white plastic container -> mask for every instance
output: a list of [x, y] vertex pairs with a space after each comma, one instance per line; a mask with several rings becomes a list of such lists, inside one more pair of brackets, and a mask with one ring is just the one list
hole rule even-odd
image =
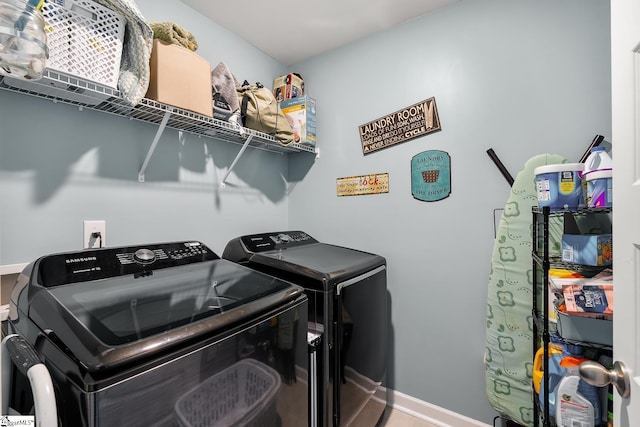
[[118, 81], [123, 48], [126, 23], [124, 16], [102, 5], [91, 0], [45, 0], [42, 9], [47, 35], [47, 41], [50, 54], [47, 63], [47, 68], [71, 75], [116, 89]]
[[583, 175], [586, 179], [590, 173], [593, 173], [599, 171], [612, 170], [613, 166], [612, 159], [606, 151], [606, 147], [602, 146], [597, 146], [592, 148], [589, 155], [585, 161]]
[[591, 172], [585, 176], [586, 184], [586, 197], [587, 207], [612, 207], [612, 169], [607, 170], [599, 170]]
[[537, 167], [534, 171], [535, 175], [537, 194], [538, 206], [541, 207], [549, 206], [551, 210], [563, 210], [561, 209], [573, 210], [585, 205], [582, 181], [581, 177], [584, 167], [583, 163], [565, 163], [561, 164], [555, 164]]
[[591, 208], [598, 207], [612, 207], [612, 172], [613, 164], [612, 159], [607, 152], [604, 146], [597, 146], [592, 148], [590, 153], [585, 162], [582, 176], [584, 181], [583, 187], [586, 199], [586, 206]]

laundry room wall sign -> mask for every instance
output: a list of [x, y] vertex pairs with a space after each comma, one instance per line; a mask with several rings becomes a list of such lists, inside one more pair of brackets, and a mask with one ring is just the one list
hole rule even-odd
[[389, 192], [389, 173], [381, 173], [379, 174], [373, 174], [358, 176], [345, 177], [337, 179], [337, 196], [350, 196], [387, 193]]
[[364, 155], [401, 143], [441, 130], [441, 125], [434, 96], [433, 97], [360, 126], [359, 131], [362, 146], [363, 154]]
[[447, 197], [451, 194], [451, 160], [449, 154], [443, 151], [437, 150], [430, 150], [418, 154], [413, 157], [411, 161], [411, 188], [413, 197], [419, 200], [432, 202], [441, 200]]

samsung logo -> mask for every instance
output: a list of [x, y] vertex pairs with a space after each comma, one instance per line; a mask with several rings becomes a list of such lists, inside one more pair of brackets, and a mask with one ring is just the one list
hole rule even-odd
[[90, 257], [83, 257], [79, 258], [67, 259], [66, 262], [68, 264], [84, 262], [92, 261], [96, 261], [98, 259], [94, 256]]

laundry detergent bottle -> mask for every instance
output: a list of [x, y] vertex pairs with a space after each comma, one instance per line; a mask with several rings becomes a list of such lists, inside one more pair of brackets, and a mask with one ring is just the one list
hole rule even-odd
[[612, 187], [612, 160], [604, 146], [597, 146], [592, 148], [590, 153], [585, 162], [582, 175], [583, 181], [583, 193], [586, 197], [586, 206], [594, 208], [601, 207], [611, 207], [613, 194]]
[[[566, 368], [559, 366], [563, 356], [563, 348], [552, 344], [548, 348], [548, 366], [549, 372], [547, 376], [548, 380], [549, 400], [548, 399], [549, 409], [549, 415], [554, 416], [555, 410], [556, 392], [558, 384], [566, 373]], [[544, 410], [546, 403], [544, 400], [545, 379], [543, 367], [544, 357], [544, 347], [540, 347], [536, 353], [533, 366], [533, 379], [534, 389], [538, 395], [538, 398], [541, 406]]]
[[599, 172], [612, 170], [613, 166], [612, 159], [606, 151], [606, 147], [602, 146], [596, 146], [591, 149], [589, 155], [585, 160], [583, 172], [583, 176], [586, 177], [591, 173], [595, 172]]
[[601, 417], [599, 396], [597, 388], [587, 383], [581, 379], [578, 370], [580, 364], [589, 359], [573, 356], [565, 356], [561, 362], [561, 366], [565, 367], [567, 372], [558, 385], [556, 393], [555, 416], [557, 427], [572, 427], [576, 426], [587, 427], [594, 427], [597, 419], [600, 422]]

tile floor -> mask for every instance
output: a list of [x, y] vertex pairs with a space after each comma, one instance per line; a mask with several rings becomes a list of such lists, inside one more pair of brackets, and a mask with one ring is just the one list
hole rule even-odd
[[[349, 424], [353, 427], [437, 427], [437, 426], [398, 410], [393, 409], [390, 407], [382, 407], [384, 403], [371, 399], [366, 405], [355, 419]], [[306, 391], [301, 391], [301, 387], [306, 387], [306, 383], [302, 381], [298, 381], [290, 384], [283, 383], [277, 402], [277, 408], [278, 412], [283, 418], [283, 425], [301, 426], [306, 424], [307, 411], [300, 411], [295, 409], [305, 405]], [[346, 413], [351, 413], [350, 407], [356, 407], [359, 403], [358, 398], [346, 401]], [[359, 395], [352, 390], [348, 395], [354, 397]], [[380, 412], [384, 413], [378, 422]], [[352, 386], [349, 382], [347, 387]]]
[[387, 407], [382, 418], [376, 427], [438, 427], [419, 418], [414, 417], [404, 412]]

